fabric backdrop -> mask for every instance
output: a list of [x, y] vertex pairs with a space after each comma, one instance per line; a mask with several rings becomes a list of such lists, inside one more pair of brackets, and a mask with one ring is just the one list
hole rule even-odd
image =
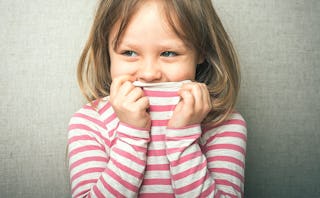
[[[242, 83], [238, 103], [238, 109], [247, 120], [248, 130], [245, 195], [252, 198], [277, 197], [320, 197], [320, 104], [320, 49], [320, 0], [284, 0], [280, 1], [272, 0], [214, 0], [215, 6], [234, 42], [239, 55], [242, 68]], [[82, 97], [76, 82], [76, 64], [87, 37], [97, 1], [91, 0], [76, 1], [64, 0], [31, 0], [27, 1], [13, 0], [8, 1], [0, 0], [0, 70], [0, 102], [0, 197], [70, 197], [65, 153], [68, 122], [71, 116], [85, 101]]]

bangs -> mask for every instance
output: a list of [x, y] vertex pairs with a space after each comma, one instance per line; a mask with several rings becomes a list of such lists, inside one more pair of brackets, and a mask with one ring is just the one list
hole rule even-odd
[[[161, 0], [162, 5], [161, 10], [163, 14], [163, 20], [166, 20], [168, 24], [168, 28], [170, 28], [178, 37], [182, 39], [186, 46], [200, 50], [198, 43], [198, 39], [195, 38], [197, 34], [193, 27], [188, 20], [190, 15], [189, 13], [192, 13], [192, 10], [186, 8], [186, 6], [179, 7], [185, 2], [181, 2], [172, 0]], [[127, 3], [122, 3], [119, 14], [118, 19], [114, 25], [118, 25], [118, 30], [114, 38], [111, 42], [114, 49], [117, 48], [122, 35], [126, 29], [129, 23], [132, 16], [136, 13], [140, 6], [145, 1], [134, 0], [124, 1]]]
[[201, 44], [205, 40], [206, 36], [202, 31], [203, 27], [201, 27], [201, 20], [195, 12], [201, 12], [198, 10], [199, 6], [198, 7], [199, 2], [197, 0], [191, 3], [187, 1], [163, 0], [163, 11], [165, 19], [167, 20], [170, 27], [175, 33], [179, 37], [181, 38], [188, 47], [193, 48], [197, 51], [201, 53], [203, 48]]
[[111, 46], [112, 45], [114, 49], [117, 48], [118, 45], [122, 35], [130, 21], [131, 18], [136, 12], [139, 8], [143, 1], [135, 0], [123, 0], [123, 2], [121, 3], [119, 3], [120, 9], [119, 7], [119, 11], [117, 14], [118, 16], [116, 17], [117, 19], [114, 25], [113, 25], [110, 27], [117, 26], [118, 26], [118, 29], [114, 38], [111, 42]]

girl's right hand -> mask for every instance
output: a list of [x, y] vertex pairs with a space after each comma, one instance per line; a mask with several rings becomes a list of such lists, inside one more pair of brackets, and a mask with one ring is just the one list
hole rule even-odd
[[117, 77], [113, 79], [110, 89], [110, 102], [116, 114], [120, 121], [120, 122], [125, 123], [131, 126], [139, 128], [147, 129], [149, 130], [151, 126], [151, 119], [149, 113], [146, 111], [149, 107], [149, 102], [148, 98], [144, 96], [143, 90], [139, 87], [134, 86], [132, 83], [135, 79], [135, 78], [131, 76], [126, 75], [124, 76]]

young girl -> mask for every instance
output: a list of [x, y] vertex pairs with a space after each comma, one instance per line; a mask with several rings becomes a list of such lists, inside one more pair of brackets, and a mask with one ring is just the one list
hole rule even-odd
[[[78, 68], [78, 78], [81, 90], [90, 102], [73, 115], [69, 127], [68, 153], [71, 183], [72, 197], [243, 197], [246, 141], [246, 125], [241, 115], [233, 110], [239, 86], [239, 69], [236, 55], [231, 43], [212, 5], [211, 0], [194, 1], [190, 0], [101, 0], [94, 21], [89, 38], [81, 57]], [[134, 81], [147, 85], [168, 82], [179, 82], [189, 80], [182, 84], [177, 94], [180, 99], [172, 112], [172, 116], [160, 121], [153, 118], [152, 113], [168, 106], [164, 105], [154, 109], [148, 98], [148, 93]]]

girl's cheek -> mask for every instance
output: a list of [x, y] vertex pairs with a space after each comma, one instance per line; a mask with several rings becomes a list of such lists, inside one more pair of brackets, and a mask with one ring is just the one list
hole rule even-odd
[[167, 77], [171, 80], [169, 81], [177, 81], [190, 80], [194, 80], [195, 78], [195, 70], [192, 68], [183, 68], [179, 67], [181, 68], [175, 70], [166, 72], [167, 73]]
[[110, 73], [111, 71], [111, 77], [112, 79], [119, 76], [126, 75], [133, 75], [137, 72], [136, 71], [135, 67], [125, 62], [118, 61], [114, 61], [116, 62], [111, 63], [111, 68]]

